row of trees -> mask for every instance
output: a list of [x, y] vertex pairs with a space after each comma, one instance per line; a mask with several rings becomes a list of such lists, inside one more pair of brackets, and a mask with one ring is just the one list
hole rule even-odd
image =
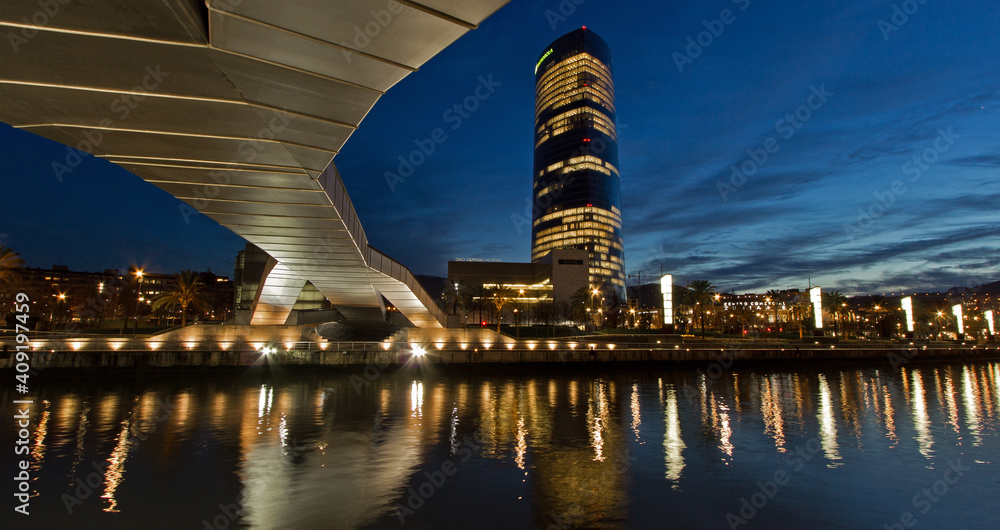
[[[905, 318], [898, 301], [892, 301], [882, 296], [872, 296], [864, 307], [854, 307], [844, 304], [836, 314], [838, 328], [846, 335], [873, 335], [887, 337], [905, 331]], [[957, 304], [961, 304], [961, 300], [924, 300], [914, 299], [913, 304], [915, 335], [919, 338], [943, 338], [957, 332], [957, 322], [951, 308]], [[972, 316], [964, 321], [966, 332], [975, 334], [986, 330], [986, 324], [977, 316]]]
[[[707, 317], [709, 328], [724, 329], [744, 335], [748, 330], [767, 329], [776, 334], [780, 331], [785, 330], [783, 324], [795, 324], [800, 338], [804, 335], [803, 329], [813, 325], [813, 306], [806, 293], [792, 293], [776, 290], [770, 290], [765, 293], [764, 298], [766, 307], [759, 310], [747, 304], [731, 304], [728, 308], [716, 307], [721, 297], [712, 283], [706, 280], [695, 280], [688, 283], [675, 297], [674, 315], [677, 322], [696, 324], [704, 337]], [[842, 324], [848, 312], [847, 298], [839, 291], [823, 293], [823, 305], [832, 317], [838, 333], [842, 332]], [[772, 318], [770, 327], [765, 311], [769, 311]]]
[[[731, 304], [729, 308], [715, 307], [721, 298], [711, 283], [702, 279], [688, 283], [675, 297], [675, 321], [700, 329], [704, 336], [707, 320], [709, 329], [724, 330], [742, 334], [750, 329], [769, 329], [776, 334], [781, 330], [788, 331], [784, 325], [795, 325], [801, 339], [804, 329], [811, 329], [815, 327], [813, 306], [807, 292], [791, 293], [775, 290], [766, 291], [764, 300], [767, 307], [759, 311], [745, 304]], [[837, 291], [823, 292], [824, 329], [831, 329], [839, 336], [891, 337], [905, 330], [900, 329], [905, 325], [902, 310], [898, 303], [883, 296], [870, 296], [864, 305], [851, 303], [845, 295]], [[958, 302], [945, 300], [927, 301], [914, 300], [915, 334], [923, 338], [943, 338], [947, 332], [954, 332], [958, 326], [950, 308]], [[970, 332], [982, 331], [986, 324], [975, 317], [965, 325]]]
[[[53, 293], [28, 293], [33, 302], [32, 311], [35, 318], [53, 328], [75, 319], [101, 330], [106, 320], [119, 321], [123, 333], [129, 320], [134, 319], [137, 328], [139, 315], [162, 321], [172, 319], [179, 308], [181, 325], [186, 325], [189, 310], [202, 311], [209, 307], [205, 294], [205, 286], [196, 272], [186, 270], [176, 274], [168, 289], [151, 300], [142, 300], [140, 275], [117, 282], [110, 282], [69, 292]], [[0, 293], [6, 293], [25, 288], [18, 270], [24, 266], [24, 260], [10, 248], [0, 245]]]

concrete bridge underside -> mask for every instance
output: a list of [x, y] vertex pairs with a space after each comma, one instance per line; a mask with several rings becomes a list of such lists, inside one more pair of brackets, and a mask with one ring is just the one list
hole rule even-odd
[[[0, 0], [0, 29], [8, 37], [0, 57], [0, 121], [107, 159], [186, 202], [182, 216], [203, 213], [268, 252], [280, 265], [281, 276], [265, 282], [266, 310], [254, 316], [255, 323], [282, 324], [290, 311], [289, 296], [304, 280], [313, 283], [348, 320], [384, 322], [382, 295], [417, 327], [440, 327], [445, 317], [407, 268], [371, 247], [332, 160], [383, 93], [505, 4], [507, 0], [433, 0], [388, 2], [384, 0], [209, 0], [204, 4], [190, 0], [95, 0], [91, 2]], [[68, 149], [67, 159], [54, 162], [53, 170], [60, 179], [80, 159]]]

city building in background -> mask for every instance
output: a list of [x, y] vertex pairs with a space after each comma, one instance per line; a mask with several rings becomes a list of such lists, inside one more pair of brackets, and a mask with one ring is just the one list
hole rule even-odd
[[[153, 302], [173, 286], [175, 278], [173, 274], [154, 273], [142, 270], [140, 282], [140, 269], [131, 267], [123, 273], [118, 269], [107, 269], [102, 272], [75, 271], [64, 265], [53, 265], [52, 269], [26, 268], [18, 270], [17, 290], [29, 296], [35, 321], [34, 329], [55, 330], [71, 322], [102, 329], [107, 322], [129, 320], [132, 327], [136, 324], [159, 326], [180, 322], [180, 310], [154, 309]], [[189, 322], [211, 321], [224, 322], [233, 317], [233, 281], [208, 271], [197, 274], [203, 286], [200, 296], [205, 305], [197, 311], [189, 310]]]
[[[570, 250], [556, 249], [533, 263], [514, 263], [459, 261], [449, 261], [448, 266], [448, 279], [473, 290], [464, 311], [452, 325], [482, 324], [480, 316], [485, 306], [489, 315], [490, 299], [498, 287], [505, 289], [511, 300], [509, 310], [532, 315], [524, 323], [547, 320], [561, 320], [559, 315], [568, 312], [574, 294], [581, 289], [589, 290], [590, 280], [588, 262], [588, 253], [584, 250]], [[455, 316], [455, 311], [450, 312], [445, 308], [450, 318]], [[540, 312], [540, 305], [552, 304]], [[551, 319], [546, 315], [555, 312]]]
[[539, 261], [554, 249], [583, 249], [589, 252], [589, 280], [592, 287], [607, 291], [613, 288], [624, 295], [625, 271], [621, 208], [621, 191], [618, 156], [615, 99], [611, 50], [605, 41], [584, 26], [561, 37], [544, 50], [535, 66], [536, 85], [534, 135], [532, 261]]
[[[211, 321], [225, 322], [230, 320], [233, 316], [233, 298], [234, 284], [227, 276], [219, 276], [209, 270], [198, 273], [197, 277], [202, 286], [198, 296], [204, 305], [199, 310], [189, 309], [189, 322]], [[140, 270], [135, 267], [130, 267], [119, 281], [135, 284], [134, 288], [142, 306], [146, 307], [139, 312], [141, 318], [147, 311], [154, 316], [158, 316], [152, 309], [152, 304], [158, 297], [171, 290], [177, 280], [175, 274], [167, 274], [142, 271], [140, 283], [138, 279]], [[161, 309], [160, 313], [168, 313]], [[179, 315], [179, 310], [175, 312]]]

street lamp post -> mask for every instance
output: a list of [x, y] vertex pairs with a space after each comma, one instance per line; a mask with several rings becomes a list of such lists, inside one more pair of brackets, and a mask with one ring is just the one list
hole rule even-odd
[[136, 304], [135, 321], [134, 334], [138, 334], [139, 313], [140, 303], [142, 300], [142, 291], [143, 271], [138, 269], [135, 273], [137, 277], [138, 283], [137, 301]]
[[515, 308], [515, 319], [516, 337], [520, 338], [519, 337], [519, 332], [520, 310], [524, 293], [524, 289], [520, 289], [517, 304], [518, 308]]
[[[597, 317], [596, 296], [600, 294], [600, 291], [595, 287], [592, 291], [592, 301], [591, 308], [595, 310], [592, 313], [592, 317], [595, 318]], [[597, 327], [599, 322], [593, 322], [594, 329], [598, 328]]]
[[64, 315], [65, 311], [64, 309], [66, 294], [61, 292], [58, 296], [58, 300], [59, 302], [57, 306], [60, 314], [57, 320], [57, 324], [64, 320]]
[[[635, 322], [634, 309], [636, 307], [642, 307], [641, 300], [642, 302], [642, 287], [641, 278], [642, 274], [640, 269], [636, 274], [627, 275], [627, 278], [637, 278], [636, 295], [636, 301], [635, 305], [629, 304], [629, 306], [632, 311], [633, 328], [637, 327]], [[626, 285], [626, 303], [629, 303], [628, 293]]]
[[[720, 294], [716, 293], [711, 299], [712, 307], [712, 311], [716, 311], [716, 321], [718, 321], [718, 315], [719, 315], [715, 308], [716, 303], [721, 301], [720, 300]], [[716, 331], [720, 331], [720, 326], [716, 325], [718, 326], [715, 326]]]

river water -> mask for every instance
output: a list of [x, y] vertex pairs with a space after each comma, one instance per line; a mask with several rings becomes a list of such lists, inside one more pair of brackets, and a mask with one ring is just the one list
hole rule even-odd
[[[531, 528], [1000, 528], [1000, 363], [977, 362], [964, 364], [756, 366], [750, 368], [633, 366], [605, 371], [571, 366], [511, 372], [441, 373], [433, 369], [274, 375], [251, 374], [127, 380], [46, 381], [44, 372], [35, 377], [30, 432], [30, 516], [17, 515], [9, 492], [0, 519], [3, 528]], [[10, 493], [17, 467], [14, 399], [23, 397], [3, 388], [0, 471]]]

